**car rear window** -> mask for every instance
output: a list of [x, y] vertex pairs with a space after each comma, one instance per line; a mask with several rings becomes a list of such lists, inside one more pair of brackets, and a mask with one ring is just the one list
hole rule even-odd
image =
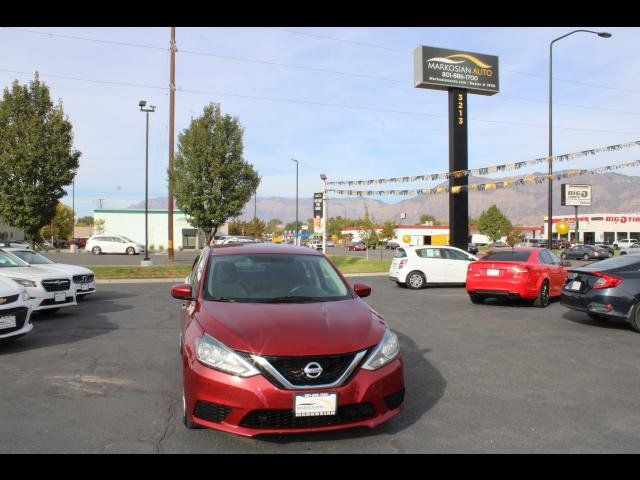
[[494, 261], [516, 261], [523, 262], [528, 260], [530, 256], [531, 252], [526, 250], [512, 250], [507, 249], [503, 250], [496, 250], [488, 252], [482, 259], [483, 261], [487, 260]]
[[406, 251], [402, 248], [398, 248], [395, 250], [394, 257], [395, 258], [403, 258], [407, 257]]

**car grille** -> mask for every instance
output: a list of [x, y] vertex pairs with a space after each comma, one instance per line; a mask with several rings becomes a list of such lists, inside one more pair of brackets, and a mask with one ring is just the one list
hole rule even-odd
[[74, 275], [73, 278], [74, 283], [78, 284], [79, 283], [90, 283], [94, 281], [94, 275], [92, 274], [89, 274], [85, 275]]
[[350, 405], [338, 406], [336, 415], [314, 416], [296, 417], [293, 410], [255, 410], [246, 415], [239, 426], [251, 428], [279, 429], [294, 428], [308, 428], [328, 426], [348, 423], [352, 423], [364, 420], [374, 417], [376, 413], [372, 403], [359, 403]]
[[203, 420], [214, 422], [222, 422], [228, 415], [232, 409], [227, 406], [202, 401], [198, 401], [194, 410], [194, 415], [199, 418]]
[[42, 285], [46, 291], [50, 292], [63, 291], [70, 289], [70, 279], [53, 279], [51, 280], [43, 280]]
[[20, 295], [14, 295], [12, 296], [4, 297], [0, 297], [0, 305], [6, 305], [14, 302], [18, 300], [19, 296]]
[[11, 328], [4, 329], [0, 329], [0, 335], [8, 334], [9, 333], [20, 330], [24, 325], [28, 312], [28, 308], [24, 307], [14, 308], [15, 309], [4, 310], [0, 311], [0, 317], [5, 316], [16, 316], [16, 326]]
[[[353, 361], [356, 353], [350, 353], [346, 354], [321, 356], [307, 356], [287, 357], [263, 356], [287, 381], [296, 386], [311, 386], [331, 384], [338, 380]], [[321, 366], [322, 372], [318, 378], [308, 378], [303, 369], [311, 363], [316, 363]], [[263, 374], [273, 383], [280, 386], [276, 379], [272, 378], [265, 369], [258, 365]]]

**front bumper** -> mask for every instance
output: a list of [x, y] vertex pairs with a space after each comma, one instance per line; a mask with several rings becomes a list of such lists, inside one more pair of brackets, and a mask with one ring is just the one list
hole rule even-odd
[[[196, 360], [191, 362], [184, 355], [183, 359], [185, 403], [187, 412], [191, 413], [194, 422], [206, 427], [244, 436], [325, 431], [364, 426], [372, 428], [397, 415], [403, 408], [404, 383], [403, 374], [403, 364], [401, 356], [377, 371], [359, 369], [353, 378], [343, 386], [328, 389], [288, 390], [277, 387], [261, 375], [245, 378], [236, 377], [205, 367]], [[293, 415], [294, 395], [319, 392], [337, 393], [338, 403], [336, 416], [314, 417], [303, 417], [311, 421], [297, 421]], [[201, 417], [207, 416], [208, 420]]]
[[32, 330], [33, 326], [30, 321], [31, 310], [32, 312], [31, 306], [27, 304], [23, 304], [16, 307], [7, 308], [0, 310], [0, 317], [7, 316], [13, 316], [16, 320], [16, 326], [9, 328], [0, 328], [0, 340], [1, 340], [24, 335]]
[[[25, 287], [30, 297], [30, 301], [33, 311], [39, 311], [57, 308], [66, 307], [77, 305], [75, 293], [73, 288], [60, 292], [49, 292], [40, 287]], [[64, 294], [64, 300], [61, 300], [62, 295], [59, 294]], [[56, 300], [56, 295], [58, 295], [58, 300]]]
[[90, 294], [96, 291], [95, 281], [91, 282], [85, 283], [74, 283], [74, 288], [76, 296], [82, 296]]

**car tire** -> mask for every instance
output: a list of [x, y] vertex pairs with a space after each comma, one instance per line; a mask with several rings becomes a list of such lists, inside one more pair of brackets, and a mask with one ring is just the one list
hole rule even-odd
[[135, 255], [135, 249], [132, 247], [128, 247], [125, 252], [128, 255]]
[[406, 284], [407, 288], [414, 289], [420, 289], [424, 288], [426, 283], [426, 279], [423, 273], [419, 271], [412, 271], [407, 275], [406, 280]]
[[95, 255], [100, 255], [101, 253], [101, 248], [97, 246], [96, 246], [92, 248], [92, 253]]
[[469, 294], [470, 301], [474, 304], [483, 304], [485, 299], [482, 296], [472, 293]]
[[620, 256], [626, 255], [627, 253], [623, 251], [621, 253], [620, 251]]
[[183, 422], [186, 428], [191, 429], [201, 429], [206, 428], [192, 421], [191, 416], [187, 415], [186, 408], [186, 402], [183, 390], [182, 400]]
[[538, 295], [534, 301], [532, 306], [539, 308], [545, 308], [549, 305], [550, 301], [549, 288], [549, 282], [546, 280], [544, 280], [540, 288]]

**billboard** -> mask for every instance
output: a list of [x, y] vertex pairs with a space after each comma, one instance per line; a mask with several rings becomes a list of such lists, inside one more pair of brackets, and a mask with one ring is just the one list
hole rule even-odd
[[442, 90], [453, 88], [467, 89], [469, 92], [484, 95], [493, 95], [499, 92], [498, 58], [497, 56], [425, 46], [418, 46], [414, 51], [414, 86], [418, 88], [424, 88]]
[[561, 206], [592, 206], [592, 186], [584, 184], [579, 185], [573, 184], [561, 184]]
[[313, 198], [314, 204], [314, 208], [313, 212], [314, 218], [314, 233], [320, 234], [324, 232], [324, 224], [322, 220], [323, 212], [323, 192], [315, 193]]

